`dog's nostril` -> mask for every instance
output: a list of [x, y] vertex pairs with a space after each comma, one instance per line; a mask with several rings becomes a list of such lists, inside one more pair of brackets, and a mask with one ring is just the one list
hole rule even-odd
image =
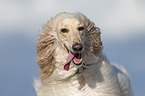
[[73, 51], [77, 52], [82, 51], [83, 47], [83, 45], [78, 43], [75, 43], [72, 47]]

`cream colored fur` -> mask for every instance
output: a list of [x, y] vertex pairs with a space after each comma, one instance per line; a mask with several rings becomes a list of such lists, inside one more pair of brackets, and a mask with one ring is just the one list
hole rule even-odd
[[[131, 87], [131, 83], [128, 74], [124, 68], [118, 65], [111, 65], [107, 58], [102, 52], [102, 43], [100, 37], [100, 32], [95, 30], [99, 30], [89, 19], [82, 14], [78, 13], [77, 14], [65, 13], [59, 13], [55, 18], [51, 19], [45, 27], [38, 43], [38, 63], [42, 71], [41, 74], [41, 79], [39, 79], [35, 80], [34, 85], [36, 91], [38, 96], [133, 96]], [[83, 69], [80, 68], [82, 67], [78, 67], [71, 62], [71, 66], [68, 72], [63, 67], [66, 62], [68, 57], [68, 53], [66, 49], [63, 44], [67, 46], [70, 51], [72, 51], [72, 45], [76, 42], [78, 42], [83, 44], [85, 48], [83, 49], [82, 56], [83, 61], [86, 65], [87, 68]], [[54, 41], [52, 45], [49, 46], [50, 43], [46, 42], [46, 43], [40, 41], [44, 38], [49, 39], [46, 37], [51, 37], [52, 35]], [[45, 59], [45, 57], [49, 56], [49, 55], [53, 57], [54, 63], [52, 68], [49, 64], [49, 61], [51, 64], [51, 59], [44, 63]], [[65, 28], [69, 29], [69, 33], [62, 33], [60, 32], [61, 28]], [[83, 32], [80, 32], [76, 29], [80, 26], [84, 26], [84, 28]], [[48, 73], [50, 75], [47, 75], [47, 70], [49, 70]], [[46, 45], [47, 46], [42, 47], [42, 45]], [[94, 28], [93, 30], [90, 28]], [[80, 72], [76, 71], [80, 70]]]

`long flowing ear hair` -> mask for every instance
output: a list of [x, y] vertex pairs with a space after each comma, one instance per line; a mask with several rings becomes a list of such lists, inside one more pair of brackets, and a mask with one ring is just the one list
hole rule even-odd
[[90, 50], [91, 51], [96, 55], [101, 51], [103, 47], [102, 44], [101, 38], [100, 35], [101, 33], [99, 28], [95, 26], [94, 22], [93, 22], [85, 16], [83, 14], [79, 13], [78, 12], [78, 17], [82, 23], [83, 23], [85, 27], [85, 31], [84, 36], [85, 34], [84, 38], [84, 40], [85, 38], [84, 43], [86, 50]]
[[37, 52], [39, 56], [38, 58], [37, 56], [37, 63], [40, 68], [41, 72], [41, 79], [43, 80], [50, 76], [53, 72], [55, 68], [55, 64], [54, 51], [56, 47], [56, 39], [54, 35], [51, 33], [54, 33], [53, 30], [54, 29], [50, 23], [49, 21], [46, 26], [42, 31], [43, 31], [41, 35], [40, 36], [37, 46]]
[[[37, 63], [40, 68], [41, 72], [41, 79], [43, 80], [50, 76], [53, 72], [55, 68], [55, 64], [54, 51], [55, 49], [58, 45], [57, 38], [56, 40], [57, 37], [54, 30], [55, 25], [53, 25], [52, 20], [51, 21], [47, 23], [46, 27], [44, 27], [43, 32], [40, 36], [37, 46], [37, 52], [39, 56], [38, 58], [37, 56]], [[99, 28], [94, 26], [96, 25], [95, 24], [82, 14], [78, 13], [77, 16], [79, 20], [81, 20], [82, 24], [83, 22], [86, 28], [85, 36], [85, 40], [86, 39], [84, 43], [85, 43], [86, 47], [84, 47], [88, 50], [90, 50], [95, 54], [96, 54], [101, 51], [102, 47], [102, 42], [100, 36], [101, 33]]]

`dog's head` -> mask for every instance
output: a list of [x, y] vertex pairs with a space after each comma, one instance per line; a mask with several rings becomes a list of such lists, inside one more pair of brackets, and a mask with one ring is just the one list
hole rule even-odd
[[68, 49], [73, 53], [79, 53], [83, 51], [84, 50], [89, 50], [96, 53], [103, 48], [102, 47], [102, 43], [100, 37], [100, 33], [101, 35], [100, 29], [97, 27], [94, 26], [96, 25], [85, 16], [84, 15], [79, 13], [75, 14], [66, 13], [62, 13], [58, 15], [57, 14], [56, 19], [57, 21], [55, 30], [57, 34], [57, 38], [59, 42], [65, 44]]
[[[57, 46], [57, 43], [59, 43], [69, 52], [70, 58], [76, 58], [72, 61], [74, 61], [74, 63], [79, 64], [81, 61], [82, 63], [82, 56], [81, 56], [84, 51], [90, 51], [95, 54], [99, 53], [101, 51], [102, 47], [102, 43], [100, 37], [100, 29], [97, 27], [95, 27], [94, 23], [87, 18], [87, 17], [82, 14], [78, 13], [77, 14], [65, 13], [60, 13], [47, 24], [42, 35], [41, 34], [40, 39], [37, 46], [39, 58], [38, 63], [40, 67], [42, 70], [42, 73], [49, 73], [48, 72], [48, 69], [52, 69], [53, 70], [49, 71], [50, 75], [53, 72], [54, 66], [51, 62], [55, 63], [53, 51], [54, 51], [56, 46]], [[69, 60], [66, 62], [68, 63], [71, 61]], [[66, 67], [66, 70], [68, 70], [68, 67]], [[49, 75], [47, 74], [48, 75], [43, 77], [47, 77]], [[45, 72], [43, 72], [44, 71], [45, 69]]]
[[[66, 45], [66, 46], [69, 50], [70, 51], [74, 53], [83, 51], [84, 47], [83, 42], [83, 36], [84, 38], [83, 34], [84, 36], [85, 27], [83, 23], [79, 21], [79, 19], [75, 16], [77, 15], [71, 14], [61, 14], [57, 16], [57, 18], [61, 18], [61, 21], [60, 19], [57, 25], [57, 35], [59, 36], [57, 36], [60, 42]], [[63, 15], [68, 15], [65, 17], [63, 17]]]

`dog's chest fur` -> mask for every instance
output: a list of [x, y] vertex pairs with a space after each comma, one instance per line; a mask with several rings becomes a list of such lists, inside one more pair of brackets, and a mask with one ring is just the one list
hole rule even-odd
[[63, 66], [67, 59], [68, 55], [67, 56], [68, 52], [63, 49], [57, 48], [55, 52], [56, 58], [56, 68], [52, 75], [47, 79], [42, 82], [37, 82], [37, 84], [35, 86], [38, 96], [120, 96], [119, 87], [116, 81], [115, 73], [113, 71], [111, 65], [106, 61], [108, 60], [104, 61], [103, 58], [98, 64], [94, 64], [89, 67], [91, 68], [85, 69], [80, 73], [75, 74], [77, 67], [73, 64], [71, 62], [71, 67], [69, 71], [64, 70], [63, 67]]
[[[67, 78], [63, 80], [56, 80], [59, 79], [55, 77], [55, 76], [50, 79], [47, 80], [42, 83], [36, 88], [38, 95], [39, 96], [120, 96], [119, 88], [116, 81], [114, 76], [110, 76], [110, 80], [107, 79], [107, 75], [106, 77], [102, 77], [101, 75], [98, 75], [102, 73], [93, 74], [85, 73], [84, 71], [84, 74], [75, 75], [69, 78]], [[87, 69], [86, 71], [88, 71]]]

